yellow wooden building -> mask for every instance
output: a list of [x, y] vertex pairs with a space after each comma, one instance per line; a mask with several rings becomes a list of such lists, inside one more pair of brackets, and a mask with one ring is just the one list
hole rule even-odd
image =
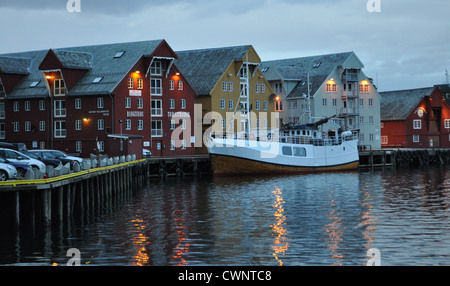
[[[240, 46], [183, 51], [177, 51], [178, 58], [175, 63], [197, 93], [195, 109], [202, 111], [202, 135], [208, 135], [212, 132], [217, 136], [231, 136], [256, 140], [261, 136], [266, 136], [266, 131], [279, 127], [278, 115], [275, 111], [275, 105], [276, 97], [270, 85], [259, 68], [261, 60], [252, 45]], [[206, 152], [206, 148], [200, 148], [197, 152], [202, 153]]]

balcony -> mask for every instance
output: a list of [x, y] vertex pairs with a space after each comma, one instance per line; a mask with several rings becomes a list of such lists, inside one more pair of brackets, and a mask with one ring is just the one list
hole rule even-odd
[[359, 95], [357, 91], [358, 90], [343, 90], [342, 94], [342, 98], [345, 99], [347, 98], [352, 99], [352, 98], [354, 99], [359, 97]]
[[357, 108], [355, 107], [351, 107], [353, 108], [346, 107], [348, 108], [341, 108], [340, 111], [340, 115], [347, 116], [359, 116], [359, 113]]
[[342, 74], [342, 82], [357, 82], [358, 80], [358, 72], [353, 72], [347, 71]]

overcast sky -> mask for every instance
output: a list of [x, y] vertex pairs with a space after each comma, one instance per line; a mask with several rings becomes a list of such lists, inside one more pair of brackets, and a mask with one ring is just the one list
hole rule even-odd
[[[110, 0], [80, 0], [81, 12], [69, 13], [66, 8], [68, 0], [0, 0], [0, 53], [146, 40], [165, 39], [174, 50], [182, 50], [252, 44], [263, 60], [289, 58], [350, 51], [354, 51], [365, 65], [364, 71], [379, 86], [379, 91], [425, 87], [446, 82], [445, 70], [450, 70], [450, 1], [446, 0], [228, 0], [224, 1], [208, 0], [136, 0], [132, 1]], [[377, 1], [382, 11], [369, 13], [366, 6], [369, 1], [375, 5]]]

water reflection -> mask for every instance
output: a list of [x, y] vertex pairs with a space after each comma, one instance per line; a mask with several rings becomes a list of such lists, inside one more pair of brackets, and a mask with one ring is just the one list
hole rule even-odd
[[[19, 233], [12, 231], [11, 222], [0, 219], [0, 264], [27, 263], [33, 265], [65, 265], [67, 249], [75, 247], [81, 250], [82, 264], [97, 265], [275, 265], [283, 266], [302, 265], [364, 265], [368, 262], [367, 249], [378, 248], [381, 254], [381, 265], [450, 265], [450, 211], [450, 169], [437, 169], [360, 173], [310, 174], [312, 175], [235, 178], [194, 178], [151, 180], [147, 186], [134, 192], [133, 197], [81, 219], [74, 219], [50, 230], [40, 228], [37, 220], [23, 220]], [[9, 210], [0, 208], [0, 214], [4, 215]]]
[[281, 188], [275, 187], [275, 191], [272, 192], [275, 196], [275, 201], [273, 205], [276, 211], [274, 214], [275, 220], [275, 224], [271, 225], [273, 231], [275, 236], [273, 242], [274, 245], [272, 247], [274, 251], [273, 255], [278, 262], [278, 266], [283, 266], [282, 256], [284, 256], [287, 251], [289, 247], [288, 237], [287, 239], [288, 232], [286, 228], [283, 227], [286, 225], [286, 217], [284, 214], [284, 210], [283, 206], [285, 202], [282, 197], [282, 193]]

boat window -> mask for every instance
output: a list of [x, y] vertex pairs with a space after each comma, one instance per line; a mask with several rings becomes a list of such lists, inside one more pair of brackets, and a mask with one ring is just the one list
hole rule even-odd
[[292, 148], [289, 146], [283, 146], [282, 149], [282, 154], [286, 156], [292, 156]]
[[306, 149], [301, 147], [294, 147], [293, 146], [294, 156], [301, 157], [306, 157]]

